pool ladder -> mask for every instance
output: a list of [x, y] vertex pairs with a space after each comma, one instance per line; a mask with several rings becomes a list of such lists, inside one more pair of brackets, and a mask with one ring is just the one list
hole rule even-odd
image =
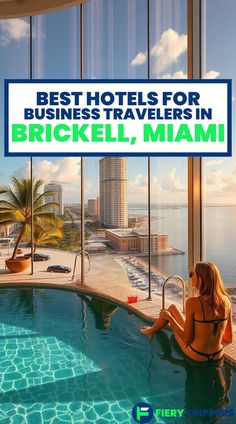
[[[74, 280], [75, 279], [75, 275], [77, 260], [78, 256], [81, 256], [82, 252], [81, 250], [76, 253], [74, 262], [73, 273], [71, 280]], [[86, 251], [84, 251], [84, 255], [87, 256], [89, 263], [89, 267], [87, 271], [86, 270], [86, 274], [90, 271], [91, 265], [90, 256], [88, 252]]]
[[165, 287], [168, 282], [172, 279], [179, 279], [177, 280], [181, 281], [182, 287], [182, 295], [183, 309], [183, 313], [185, 313], [185, 299], [186, 297], [185, 282], [180, 276], [176, 275], [171, 275], [173, 276], [169, 276], [164, 282], [162, 288], [162, 308], [164, 311], [165, 307]]

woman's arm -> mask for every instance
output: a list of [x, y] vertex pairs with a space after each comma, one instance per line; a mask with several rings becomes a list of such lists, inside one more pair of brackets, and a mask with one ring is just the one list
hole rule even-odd
[[232, 310], [231, 308], [230, 313], [225, 330], [225, 332], [222, 340], [227, 344], [228, 344], [232, 343], [233, 339], [233, 321], [232, 314]]
[[189, 298], [186, 302], [186, 318], [184, 328], [182, 328], [171, 314], [171, 313], [167, 311], [163, 311], [160, 316], [165, 319], [168, 320], [172, 328], [176, 333], [184, 342], [184, 343], [188, 344], [192, 342], [194, 337], [194, 325], [193, 321], [194, 313], [193, 307], [195, 303], [195, 299], [193, 298]]

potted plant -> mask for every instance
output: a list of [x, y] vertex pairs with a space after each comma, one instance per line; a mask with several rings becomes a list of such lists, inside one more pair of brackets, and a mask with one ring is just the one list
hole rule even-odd
[[[13, 176], [10, 186], [0, 188], [0, 224], [9, 224], [18, 223], [18, 232], [15, 245], [12, 256], [5, 261], [8, 269], [12, 272], [22, 272], [29, 267], [31, 259], [23, 256], [17, 256], [17, 252], [20, 243], [24, 237], [27, 229], [31, 222], [31, 180], [26, 178], [19, 179]], [[54, 224], [56, 217], [55, 213], [51, 212], [52, 208], [58, 207], [58, 204], [53, 202], [44, 203], [45, 196], [53, 196], [54, 192], [49, 191], [42, 193], [40, 189], [41, 189], [44, 181], [33, 179], [32, 183], [33, 195], [33, 214], [35, 227], [40, 223]]]

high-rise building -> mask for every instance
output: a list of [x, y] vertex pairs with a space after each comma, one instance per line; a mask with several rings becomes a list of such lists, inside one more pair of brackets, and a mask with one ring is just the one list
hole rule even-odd
[[101, 198], [97, 197], [94, 199], [88, 199], [88, 215], [94, 219], [99, 219], [100, 211], [100, 199]]
[[97, 217], [100, 222], [100, 197], [98, 196], [96, 197], [97, 205], [97, 215], [98, 213]]
[[59, 215], [63, 215], [64, 214], [64, 210], [63, 195], [62, 185], [54, 182], [50, 182], [50, 183], [45, 185], [44, 188], [44, 193], [49, 192], [47, 191], [52, 191], [55, 193], [52, 195], [45, 195], [45, 203], [54, 202], [58, 204], [58, 208], [54, 209], [53, 207], [50, 212], [54, 212]]
[[99, 171], [100, 193], [100, 220], [101, 224], [109, 228], [126, 228], [128, 225], [128, 216], [127, 193], [127, 157], [105, 157], [99, 161]]

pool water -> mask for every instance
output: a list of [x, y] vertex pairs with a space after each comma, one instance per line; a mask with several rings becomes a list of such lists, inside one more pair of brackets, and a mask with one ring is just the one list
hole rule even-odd
[[[134, 423], [131, 413], [133, 406], [140, 402], [147, 402], [155, 409], [174, 408], [209, 409], [235, 408], [236, 415], [236, 383], [235, 372], [225, 364], [223, 368], [198, 368], [188, 362], [179, 351], [171, 333], [163, 330], [150, 342], [138, 331], [138, 327], [144, 324], [142, 320], [115, 305], [89, 296], [81, 297], [74, 293], [59, 290], [14, 288], [0, 290], [0, 424], [76, 423], [93, 424], [103, 424]], [[151, 422], [166, 423], [213, 423], [218, 422], [219, 418], [198, 419], [186, 416], [172, 419], [154, 416]], [[225, 418], [224, 423], [235, 423], [235, 416]]]

